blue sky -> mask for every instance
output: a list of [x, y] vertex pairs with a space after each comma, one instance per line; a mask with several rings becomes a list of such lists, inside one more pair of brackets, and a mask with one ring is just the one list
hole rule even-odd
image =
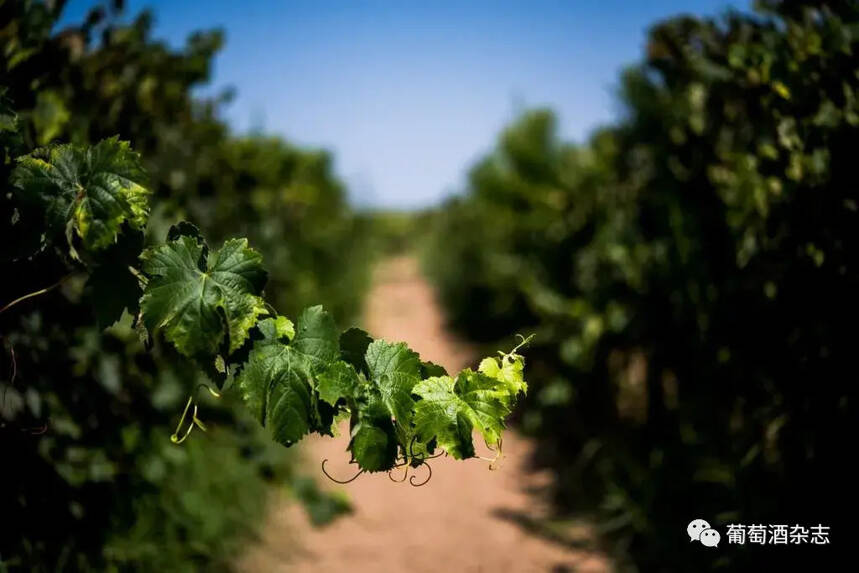
[[[468, 167], [491, 148], [500, 130], [525, 108], [551, 106], [559, 116], [561, 137], [582, 142], [591, 130], [616, 118], [619, 110], [615, 93], [621, 68], [640, 59], [647, 28], [657, 20], [680, 13], [714, 15], [732, 6], [746, 8], [750, 2], [719, 0], [640, 0], [489, 2], [385, 2], [174, 0], [130, 0], [125, 3], [132, 14], [146, 6], [155, 10], [155, 36], [179, 47], [192, 30], [219, 27], [226, 31], [227, 44], [216, 60], [212, 91], [232, 85], [238, 94], [223, 115], [238, 133], [254, 128], [305, 145], [332, 150], [337, 173], [348, 185], [352, 202], [360, 206], [405, 209], [431, 205], [463, 187]], [[78, 20], [93, 0], [71, 0], [63, 21]]]

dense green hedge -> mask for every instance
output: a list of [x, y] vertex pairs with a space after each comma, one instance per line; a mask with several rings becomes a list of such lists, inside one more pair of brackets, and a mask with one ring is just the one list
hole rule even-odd
[[[502, 134], [495, 151], [472, 169], [468, 194], [450, 202], [438, 215], [428, 261], [455, 324], [471, 334], [537, 331], [529, 362], [535, 389], [521, 415], [521, 427], [541, 438], [537, 461], [557, 469], [556, 490], [560, 508], [594, 510], [604, 533], [617, 552], [645, 571], [704, 570], [758, 563], [798, 567], [804, 558], [821, 567], [850, 544], [855, 481], [847, 467], [857, 415], [853, 352], [856, 344], [859, 228], [859, 3], [765, 2], [754, 15], [731, 13], [717, 19], [675, 18], [656, 25], [650, 32], [645, 61], [623, 74], [624, 117], [580, 146], [560, 142], [550, 112], [529, 112]], [[727, 523], [831, 525], [831, 546], [753, 548], [725, 544]], [[687, 522], [698, 516], [722, 530], [720, 550], [706, 553], [684, 535]]]
[[[293, 483], [296, 496], [309, 502], [318, 522], [345, 508], [342, 501], [328, 499], [295, 472], [289, 457], [259, 433], [258, 425], [227, 399], [205, 405], [209, 433], [178, 447], [168, 441], [187, 396], [201, 380], [170, 348], [157, 346], [146, 353], [127, 316], [106, 330], [94, 327], [93, 297], [110, 293], [80, 272], [50, 292], [0, 313], [0, 441], [5, 462], [0, 477], [0, 565], [32, 570], [191, 570], [224, 567], [258, 525], [268, 482]], [[357, 310], [364, 283], [363, 224], [351, 213], [326, 153], [298, 149], [273, 138], [232, 136], [217, 114], [223, 100], [192, 97], [192, 89], [207, 82], [212, 58], [222, 41], [219, 32], [194, 34], [183, 49], [173, 49], [150, 38], [151, 15], [144, 13], [123, 25], [117, 5], [93, 11], [81, 26], [54, 30], [64, 2], [0, 0], [0, 181], [7, 182], [14, 158], [55, 140], [90, 143], [115, 134], [131, 142], [144, 158], [156, 207], [148, 229], [161, 240], [170, 224], [185, 217], [197, 221], [213, 239], [242, 233], [264, 252], [270, 265], [269, 297], [286, 313], [322, 301], [345, 319]], [[71, 270], [66, 259], [38, 234], [42, 224], [5, 188], [0, 196], [0, 305], [54, 284]]]

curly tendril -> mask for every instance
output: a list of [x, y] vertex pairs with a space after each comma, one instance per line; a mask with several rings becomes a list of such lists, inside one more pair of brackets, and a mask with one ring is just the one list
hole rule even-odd
[[[196, 425], [203, 431], [207, 431], [207, 426], [197, 417], [198, 407], [195, 401], [193, 392], [188, 398], [185, 408], [174, 433], [170, 437], [172, 443], [180, 444], [186, 440]], [[195, 388], [195, 393], [198, 393], [201, 387], [206, 389], [214, 398], [220, 398], [222, 395], [206, 384], [202, 383]], [[180, 432], [190, 409], [193, 405], [192, 419], [184, 433], [180, 437]]]
[[[328, 462], [328, 458], [322, 460], [321, 468], [324, 475], [330, 480], [341, 485], [350, 483], [355, 480], [361, 475], [363, 474], [365, 470], [361, 470], [356, 474], [352, 477], [345, 480], [339, 480], [335, 478], [330, 474], [329, 474], [325, 468], [325, 464]], [[354, 461], [349, 463], [355, 463]]]
[[414, 482], [416, 476], [412, 475], [409, 480], [410, 485], [414, 487], [420, 487], [425, 485], [429, 482], [432, 477], [432, 469], [430, 465], [425, 462], [420, 464], [415, 468], [422, 466], [427, 467], [428, 474], [425, 480], [419, 483]]
[[502, 449], [503, 439], [499, 438], [497, 446], [495, 447], [486, 442], [484, 442], [486, 446], [490, 451], [495, 452], [495, 456], [491, 458], [484, 457], [482, 456], [478, 456], [479, 459], [485, 461], [489, 462], [489, 471], [495, 471], [500, 467], [500, 463], [503, 458]]

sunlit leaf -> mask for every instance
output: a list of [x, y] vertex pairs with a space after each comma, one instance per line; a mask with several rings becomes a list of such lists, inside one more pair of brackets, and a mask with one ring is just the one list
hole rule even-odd
[[40, 205], [45, 211], [49, 227], [55, 232], [65, 231], [71, 244], [73, 235], [79, 236], [86, 248], [92, 250], [103, 249], [115, 241], [124, 222], [134, 229], [143, 229], [148, 215], [147, 190], [143, 185], [145, 178], [138, 154], [132, 151], [128, 143], [111, 137], [91, 147], [66, 144], [39, 149], [20, 159], [12, 175], [12, 184], [22, 200]]

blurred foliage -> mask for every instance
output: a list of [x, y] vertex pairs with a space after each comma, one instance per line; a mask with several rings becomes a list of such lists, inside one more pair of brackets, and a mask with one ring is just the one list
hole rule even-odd
[[[623, 120], [596, 133], [584, 145], [565, 144], [557, 139], [554, 116], [542, 110], [526, 114], [503, 133], [494, 152], [472, 168], [467, 196], [452, 200], [437, 214], [426, 260], [456, 325], [472, 336], [537, 331], [529, 357], [533, 390], [521, 414], [521, 427], [540, 438], [537, 463], [554, 468], [558, 510], [590, 510], [599, 517], [600, 529], [626, 565], [647, 571], [711, 570], [766, 564], [767, 568], [823, 567], [848, 547], [856, 489], [846, 465], [857, 415], [852, 359], [856, 340], [859, 233], [859, 170], [853, 162], [859, 131], [859, 2], [763, 2], [752, 15], [729, 13], [718, 19], [674, 18], [650, 30], [645, 61], [622, 76]], [[831, 525], [832, 545], [755, 549], [724, 544], [708, 555], [684, 535], [687, 522], [700, 516], [724, 532], [728, 523]]]
[[328, 524], [338, 516], [351, 511], [351, 504], [344, 492], [338, 492], [328, 493], [321, 490], [314, 478], [302, 477], [294, 480], [291, 489], [294, 495], [305, 507], [310, 520], [315, 526], [322, 526]]
[[265, 255], [266, 266], [270, 273], [267, 289], [268, 297], [281, 313], [294, 317], [307, 306], [324, 302], [327, 309], [341, 321], [356, 316], [368, 278], [366, 262], [371, 251], [368, 241], [369, 227], [364, 220], [350, 211], [342, 184], [334, 178], [330, 157], [326, 152], [297, 149], [273, 137], [248, 137], [225, 142], [220, 149], [216, 172], [199, 184], [203, 190], [188, 206], [188, 214], [204, 228], [213, 230], [211, 240], [222, 240], [232, 236], [247, 237], [254, 248]]
[[426, 212], [415, 212], [387, 210], [379, 210], [370, 212], [364, 212], [359, 215], [371, 231], [369, 235], [370, 249], [374, 256], [396, 256], [412, 252], [425, 242], [429, 229], [428, 223], [431, 215]]
[[[146, 354], [128, 315], [108, 330], [94, 329], [93, 297], [111, 296], [111, 286], [73, 274], [60, 287], [0, 314], [0, 438], [6, 463], [0, 475], [0, 564], [13, 570], [188, 570], [224, 568], [253, 532], [270, 481], [292, 483], [298, 499], [309, 499], [315, 522], [346, 510], [343, 500], [309, 492], [305, 479], [293, 476], [293, 463], [283, 449], [266, 439], [255, 422], [227, 399], [205, 405], [205, 417], [212, 431], [178, 447], [168, 441], [186, 397], [202, 380], [170, 347], [158, 345]], [[298, 149], [273, 138], [232, 136], [217, 114], [229, 93], [207, 100], [192, 94], [208, 80], [212, 59], [223, 41], [220, 32], [195, 33], [180, 50], [151, 39], [151, 15], [145, 12], [125, 20], [119, 0], [95, 7], [80, 26], [56, 29], [64, 1], [0, 0], [0, 181], [7, 181], [15, 157], [54, 140], [86, 144], [117, 134], [143, 153], [157, 211], [150, 218], [149, 231], [162, 240], [169, 225], [182, 218], [193, 218], [214, 239], [243, 233], [263, 252], [271, 270], [268, 296], [286, 312], [323, 300], [344, 319], [355, 313], [366, 281], [364, 226], [351, 212], [325, 153]], [[22, 295], [54, 285], [71, 270], [62, 255], [40, 237], [41, 215], [3, 189], [0, 198], [0, 302], [4, 305]]]

